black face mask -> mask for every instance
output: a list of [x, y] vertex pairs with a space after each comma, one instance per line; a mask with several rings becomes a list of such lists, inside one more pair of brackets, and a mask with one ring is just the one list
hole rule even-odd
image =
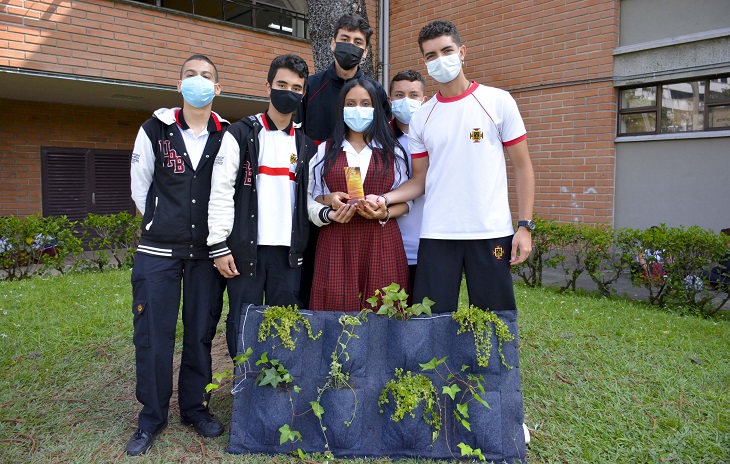
[[335, 59], [341, 68], [345, 70], [350, 70], [356, 67], [360, 62], [365, 50], [353, 44], [346, 42], [336, 42], [335, 46], [334, 55]]
[[270, 98], [275, 109], [282, 114], [289, 114], [294, 112], [298, 107], [303, 97], [302, 94], [287, 90], [273, 89], [272, 87]]

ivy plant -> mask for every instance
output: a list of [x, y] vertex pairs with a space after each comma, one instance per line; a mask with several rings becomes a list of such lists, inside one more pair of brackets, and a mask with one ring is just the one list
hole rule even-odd
[[508, 327], [498, 317], [495, 313], [487, 309], [478, 308], [472, 305], [466, 306], [461, 304], [456, 311], [452, 313], [452, 318], [459, 323], [460, 327], [457, 333], [471, 332], [474, 338], [476, 350], [476, 357], [478, 365], [484, 367], [488, 366], [492, 347], [491, 336], [493, 327], [499, 343], [498, 349], [502, 364], [509, 369], [513, 367], [507, 364], [502, 349], [503, 343], [514, 340], [514, 335], [510, 332]]
[[412, 305], [408, 304], [408, 295], [405, 290], [398, 283], [392, 283], [381, 289], [376, 289], [374, 295], [366, 300], [376, 310], [376, 314], [385, 315], [391, 318], [406, 320], [412, 317], [425, 314], [431, 316], [431, 307], [435, 303], [426, 296], [421, 303], [416, 303]]
[[[293, 352], [296, 346], [296, 340], [293, 336], [292, 331], [301, 332], [301, 326], [304, 326], [309, 337], [314, 341], [321, 336], [321, 331], [315, 336], [310, 323], [298, 310], [296, 306], [268, 306], [263, 313], [263, 319], [259, 328], [258, 337], [258, 342], [263, 342], [270, 338], [278, 337], [281, 341], [281, 345]], [[276, 331], [272, 335], [272, 329]]]
[[408, 414], [415, 419], [415, 409], [424, 402], [423, 420], [432, 427], [432, 441], [437, 440], [441, 427], [441, 414], [438, 393], [431, 380], [422, 374], [413, 375], [411, 371], [403, 372], [403, 368], [396, 368], [394, 378], [387, 382], [380, 395], [378, 402], [380, 406], [390, 402], [389, 396], [393, 398], [396, 407], [390, 419], [396, 422], [401, 420]]

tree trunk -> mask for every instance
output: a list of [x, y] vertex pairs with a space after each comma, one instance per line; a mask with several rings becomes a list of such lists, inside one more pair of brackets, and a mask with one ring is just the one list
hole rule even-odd
[[[334, 60], [333, 54], [331, 50], [331, 41], [334, 35], [333, 26], [342, 15], [355, 12], [370, 22], [364, 0], [308, 0], [308, 21], [309, 33], [312, 43], [315, 72], [320, 72], [326, 69]], [[369, 46], [366, 58], [361, 62], [360, 66], [364, 73], [372, 78], [376, 78], [374, 70], [372, 46]], [[377, 24], [369, 23], [373, 29], [377, 29]]]

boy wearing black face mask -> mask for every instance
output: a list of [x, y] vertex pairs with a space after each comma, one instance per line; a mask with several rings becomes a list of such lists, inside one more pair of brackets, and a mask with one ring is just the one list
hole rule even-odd
[[[391, 108], [385, 91], [377, 81], [364, 75], [359, 65], [361, 60], [366, 57], [373, 30], [364, 18], [356, 14], [346, 14], [339, 18], [334, 27], [334, 34], [331, 43], [331, 49], [335, 58], [333, 63], [325, 70], [309, 77], [307, 89], [298, 112], [299, 121], [303, 123], [304, 132], [315, 141], [318, 145], [331, 137], [338, 115], [337, 102], [340, 91], [348, 80], [362, 78], [371, 82], [376, 88], [388, 121], [392, 117]], [[309, 298], [313, 275], [313, 265], [319, 227], [312, 227], [309, 241], [305, 254], [300, 291], [299, 306], [306, 309], [309, 305]]]
[[369, 80], [376, 86], [387, 117], [391, 118], [391, 108], [387, 101], [387, 96], [385, 91], [377, 81], [364, 75], [360, 67], [360, 61], [367, 56], [369, 45], [373, 30], [365, 19], [356, 14], [346, 14], [339, 18], [334, 27], [334, 34], [331, 43], [331, 47], [335, 60], [326, 70], [315, 74], [309, 77], [307, 90], [299, 110], [299, 119], [302, 123], [306, 134], [318, 144], [328, 139], [331, 135], [334, 128], [338, 112], [335, 111], [338, 96], [345, 82], [363, 77]]
[[266, 85], [270, 98], [268, 110], [232, 124], [224, 137], [213, 168], [208, 220], [209, 235], [207, 241], [220, 274], [226, 278], [230, 307], [227, 323], [227, 341], [231, 358], [236, 355], [236, 337], [243, 304], [264, 305], [264, 293], [268, 305], [297, 305], [302, 256], [307, 243], [309, 226], [307, 209], [309, 160], [316, 152], [316, 145], [291, 119], [302, 98], [308, 73], [307, 62], [295, 55], [281, 55], [271, 62]]

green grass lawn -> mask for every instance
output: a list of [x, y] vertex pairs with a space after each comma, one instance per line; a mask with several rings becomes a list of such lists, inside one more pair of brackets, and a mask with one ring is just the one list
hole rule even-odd
[[[708, 320], [665, 313], [640, 302], [558, 293], [552, 289], [531, 289], [517, 285], [516, 292], [518, 301], [522, 375], [526, 422], [533, 433], [527, 456], [530, 463], [730, 463], [730, 321]], [[173, 397], [170, 424], [147, 457], [129, 458], [122, 453], [127, 439], [134, 430], [139, 406], [135, 401], [129, 271], [120, 271], [0, 283], [0, 462], [137, 462], [233, 462], [282, 464], [296, 461], [288, 456], [235, 456], [226, 454], [227, 435], [213, 439], [202, 439], [176, 421], [177, 408]], [[230, 422], [231, 396], [221, 391], [212, 400], [214, 413], [226, 423]], [[214, 347], [221, 360], [217, 370], [226, 368], [224, 339], [218, 336]]]

